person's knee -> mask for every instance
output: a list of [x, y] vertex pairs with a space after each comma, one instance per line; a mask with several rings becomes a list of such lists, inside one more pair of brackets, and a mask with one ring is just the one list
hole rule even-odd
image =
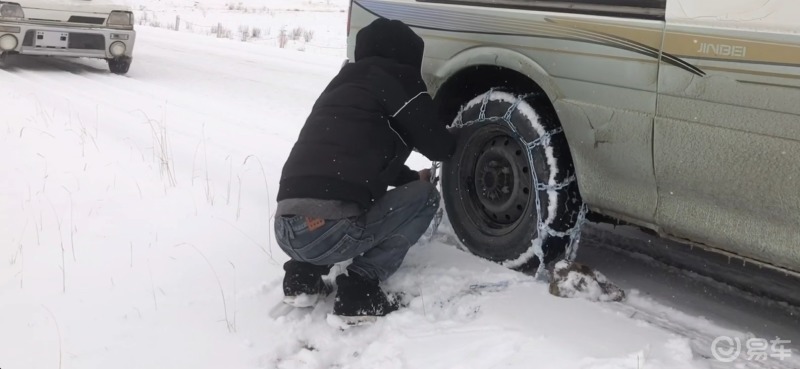
[[402, 191], [405, 205], [410, 205], [409, 210], [414, 209], [413, 211], [419, 213], [425, 213], [430, 212], [432, 215], [438, 209], [440, 201], [440, 195], [435, 185], [426, 181], [415, 181], [404, 185], [397, 190]]
[[418, 200], [419, 198], [420, 203], [424, 204], [424, 208], [427, 210], [432, 210], [434, 213], [438, 208], [440, 200], [440, 194], [438, 190], [435, 185], [429, 182], [425, 181], [418, 181], [414, 183], [415, 189], [419, 195]]
[[420, 208], [420, 216], [432, 219], [436, 213], [439, 209], [440, 203], [440, 195], [438, 191], [434, 185], [430, 185], [429, 190], [425, 195], [425, 200], [421, 210]]
[[435, 212], [439, 207], [440, 203], [440, 199], [441, 197], [439, 191], [434, 187], [430, 193], [429, 192], [427, 203], [426, 201], [426, 206], [430, 207]]
[[440, 198], [440, 194], [436, 186], [433, 184], [429, 182], [425, 181], [420, 181], [424, 184], [424, 188], [427, 194], [428, 203], [429, 202], [437, 204], [438, 204]]
[[421, 196], [419, 197], [428, 200], [438, 200], [439, 196], [438, 190], [435, 185], [427, 181], [416, 181], [409, 184], [413, 191]]
[[429, 200], [434, 203], [438, 205], [441, 197], [439, 192], [435, 185], [431, 184], [431, 188], [432, 188], [429, 194]]

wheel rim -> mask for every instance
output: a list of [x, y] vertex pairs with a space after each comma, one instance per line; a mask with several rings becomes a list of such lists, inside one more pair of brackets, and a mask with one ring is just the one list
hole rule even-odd
[[473, 209], [472, 221], [483, 233], [494, 236], [506, 234], [512, 231], [519, 223], [525, 219], [524, 215], [532, 203], [533, 189], [528, 157], [519, 140], [514, 138], [501, 126], [495, 126], [490, 129], [476, 134], [470, 145], [481, 148], [477, 152], [464, 158], [461, 168], [466, 171], [462, 177], [468, 188], [469, 197], [464, 199], [465, 206]]

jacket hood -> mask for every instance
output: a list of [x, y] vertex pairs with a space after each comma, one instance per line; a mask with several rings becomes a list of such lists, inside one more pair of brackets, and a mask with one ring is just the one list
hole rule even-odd
[[409, 27], [399, 20], [390, 20], [383, 18], [379, 18], [359, 31], [356, 37], [356, 43], [354, 55], [355, 61], [374, 56], [392, 59], [401, 64], [412, 66], [421, 69], [424, 46], [423, 40]]

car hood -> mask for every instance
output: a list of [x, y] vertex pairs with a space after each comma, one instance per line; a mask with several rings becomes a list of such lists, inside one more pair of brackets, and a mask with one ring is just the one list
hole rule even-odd
[[[49, 19], [32, 16], [42, 11], [49, 13], [55, 12], [60, 13], [85, 14], [102, 14], [106, 15], [112, 11], [118, 10], [123, 11], [131, 11], [130, 7], [126, 5], [112, 3], [105, 1], [98, 2], [89, 0], [19, 0], [18, 3], [22, 6], [27, 18]], [[54, 20], [61, 20], [59, 19], [51, 19]]]

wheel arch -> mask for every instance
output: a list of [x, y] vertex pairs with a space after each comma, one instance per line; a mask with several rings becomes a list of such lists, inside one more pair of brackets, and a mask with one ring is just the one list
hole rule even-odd
[[440, 108], [440, 118], [452, 118], [464, 102], [485, 92], [489, 89], [495, 87], [502, 87], [514, 93], [539, 93], [546, 97], [549, 105], [553, 106], [553, 102], [560, 94], [548, 73], [537, 63], [521, 53], [511, 50], [494, 47], [476, 47], [460, 52], [451, 58], [434, 71], [430, 88]]
[[430, 88], [439, 109], [439, 118], [445, 122], [452, 122], [462, 105], [473, 98], [482, 94], [491, 88], [502, 88], [516, 94], [533, 93], [536, 101], [555, 117], [564, 131], [580, 185], [581, 164], [589, 162], [576, 157], [580, 152], [575, 145], [583, 145], [593, 142], [589, 121], [585, 113], [570, 109], [568, 104], [560, 104], [564, 96], [553, 79], [541, 65], [529, 57], [516, 51], [495, 47], [476, 47], [461, 52], [450, 59], [433, 72]]

